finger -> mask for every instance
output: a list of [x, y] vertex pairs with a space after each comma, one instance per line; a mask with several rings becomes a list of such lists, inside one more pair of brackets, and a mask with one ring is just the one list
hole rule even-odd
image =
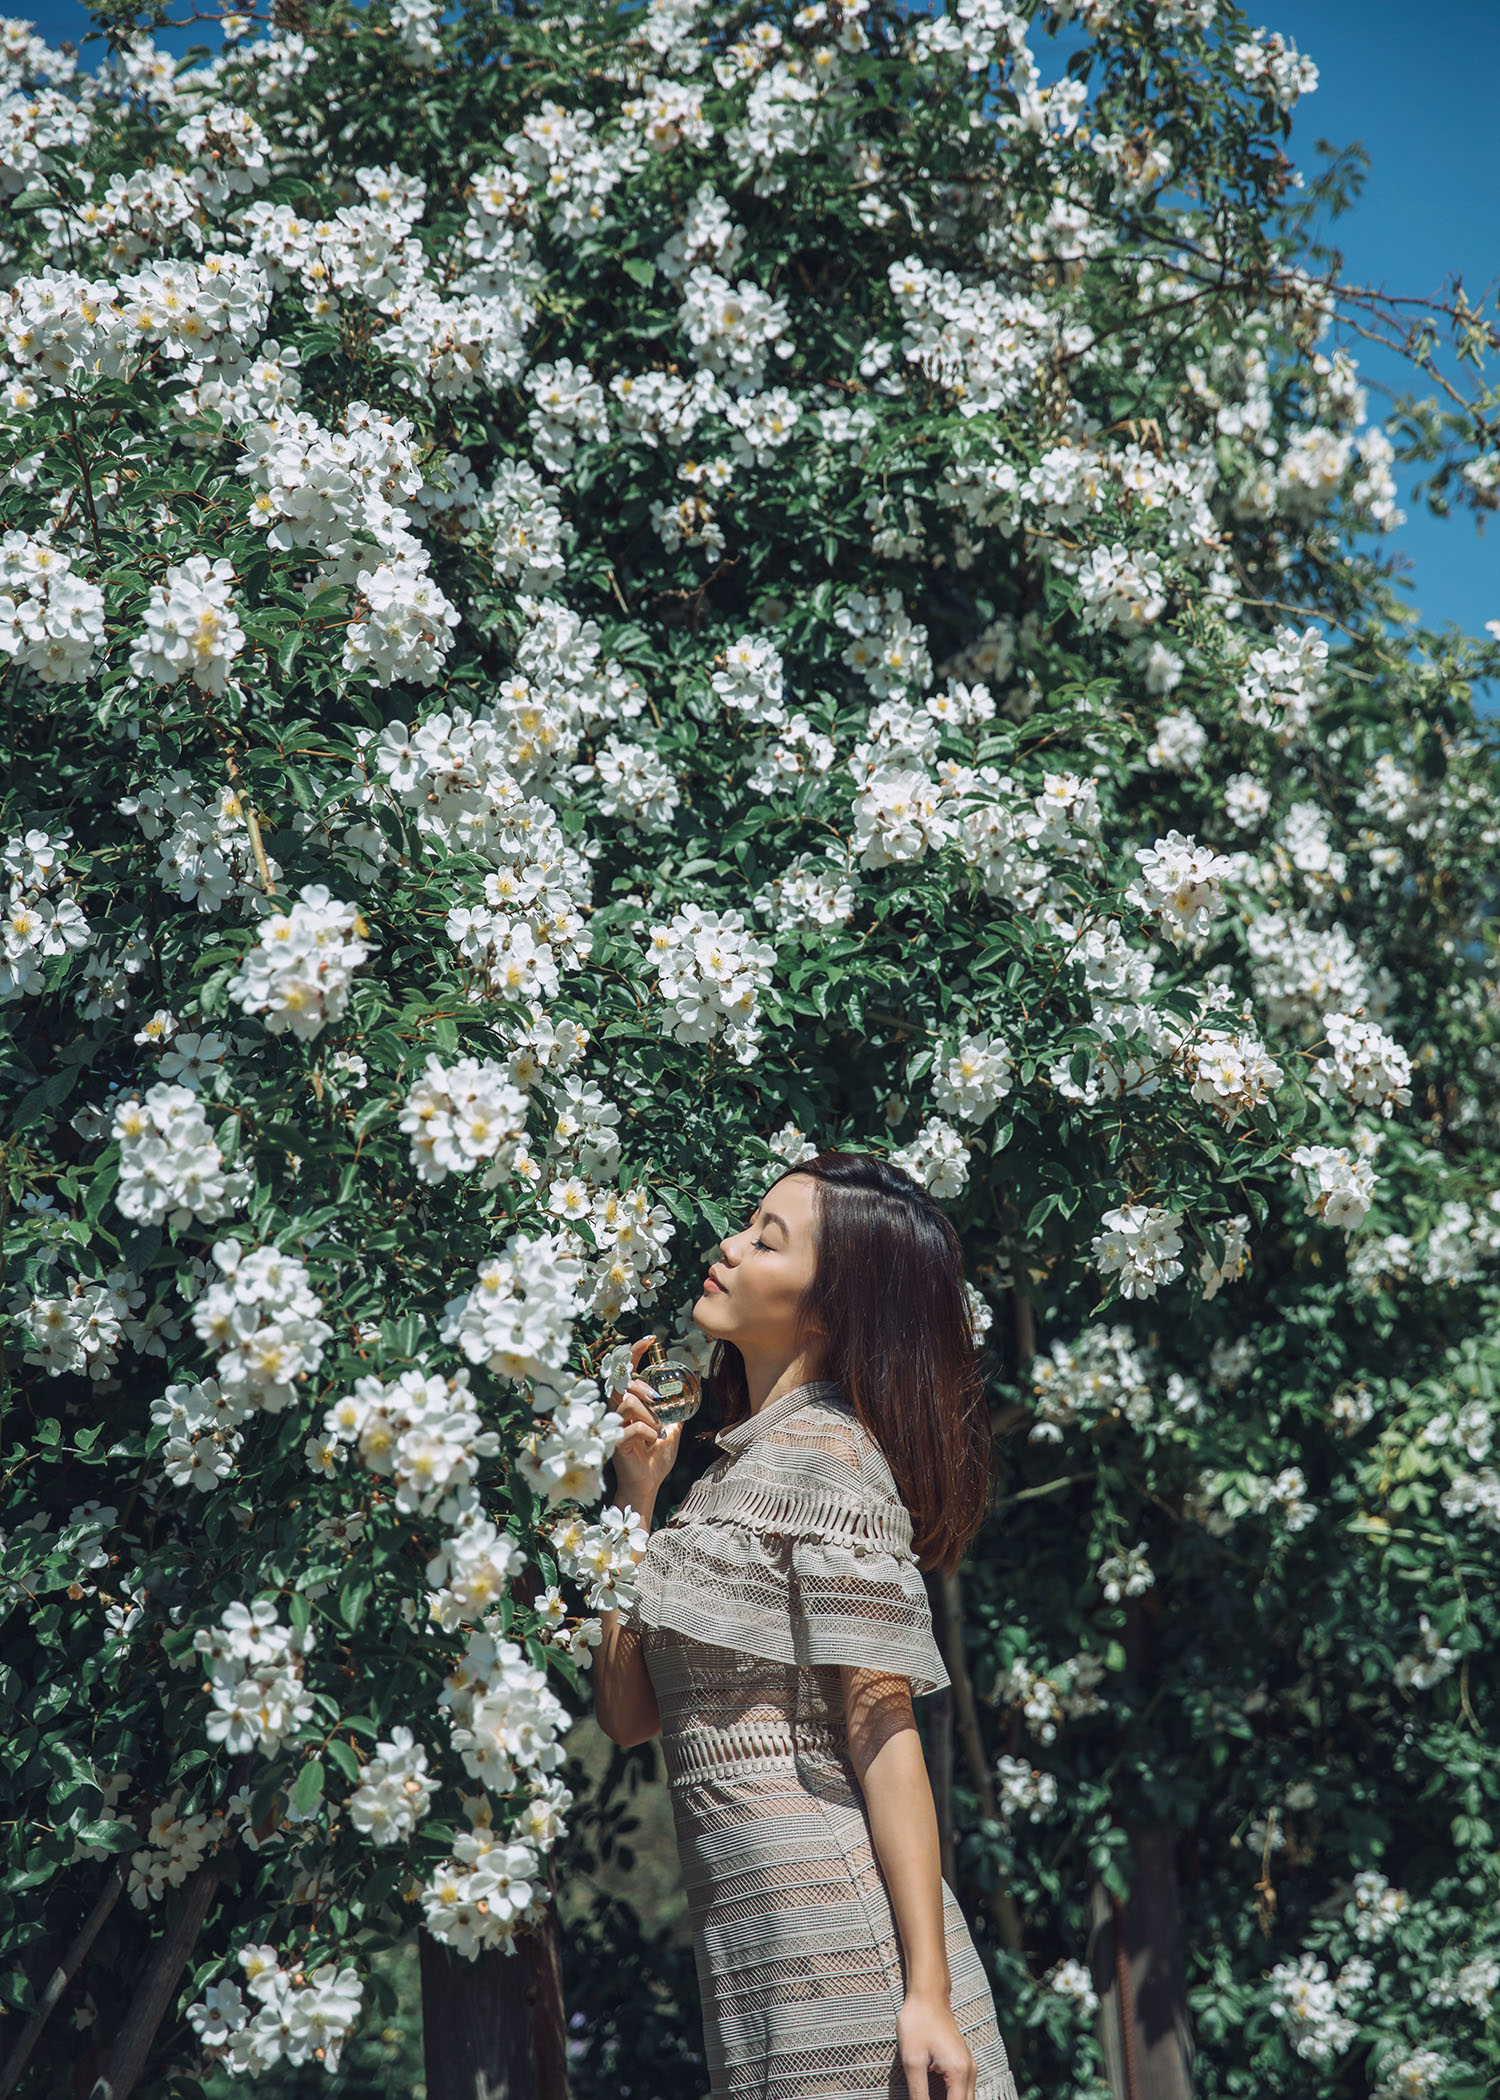
[[651, 1347], [655, 1337], [650, 1334], [639, 1339], [631, 1345], [631, 1354], [632, 1368], [637, 1368], [643, 1356]]

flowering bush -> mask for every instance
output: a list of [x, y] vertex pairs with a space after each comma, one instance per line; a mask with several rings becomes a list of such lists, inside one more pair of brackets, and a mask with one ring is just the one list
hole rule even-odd
[[[1124, 1890], [1121, 1820], [1174, 1823], [1204, 2087], [1460, 2095], [1495, 2064], [1494, 1737], [1495, 1307], [1500, 1298], [1496, 764], [1466, 682], [1498, 652], [1403, 624], [1370, 538], [1396, 523], [1391, 440], [1372, 423], [1277, 142], [1317, 69], [1223, 0], [1085, 0], [910, 16], [881, 0], [731, 14], [688, 0], [519, 14], [371, 0], [175, 63], [118, 7], [97, 74], [10, 24], [0, 295], [0, 646], [16, 765], [5, 805], [8, 1350], [26, 1373], [5, 1471], [3, 1752], [13, 1799], [5, 2002], [24, 2010], [119, 1854], [147, 1941], [103, 1932], [80, 1984], [112, 2033], [188, 1879], [202, 1900], [181, 2029], [237, 2077], [338, 2055], [359, 2014], [367, 1953], [414, 1920], [461, 1955], [510, 1946], [544, 1917], [573, 1798], [562, 1763], [604, 1610], [626, 1598], [646, 1534], [604, 1494], [626, 1335], [655, 1325], [689, 1352], [700, 1259], [766, 1178], [828, 1143], [882, 1149], [948, 1204], [968, 1246], [1004, 1453], [1006, 1514], [976, 1548], [967, 1632], [990, 1764], [958, 1774], [962, 1872], [1028, 2091], [1090, 2084], [1087, 1881]], [[1491, 456], [1430, 415], [1413, 427], [1479, 505]]]

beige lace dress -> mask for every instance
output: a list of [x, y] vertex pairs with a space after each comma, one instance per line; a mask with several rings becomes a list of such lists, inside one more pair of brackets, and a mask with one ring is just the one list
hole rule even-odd
[[[848, 1746], [839, 1665], [906, 1674], [916, 1695], [950, 1682], [933, 1637], [927, 1593], [911, 1552], [912, 1524], [883, 1456], [836, 1385], [815, 1382], [783, 1395], [716, 1439], [723, 1453], [651, 1539], [624, 1624], [637, 1630], [662, 1717], [661, 1737], [696, 1953], [713, 2100], [905, 2100], [895, 2027], [904, 1994], [902, 1949]], [[1016, 2100], [989, 1986], [953, 1891], [942, 1882], [952, 2010], [978, 2064], [977, 2100]]]

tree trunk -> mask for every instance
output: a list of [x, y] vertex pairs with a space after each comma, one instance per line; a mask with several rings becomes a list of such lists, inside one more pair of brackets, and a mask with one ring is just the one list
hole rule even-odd
[[1098, 2030], [1113, 2100], [1192, 2100], [1193, 2041], [1181, 1960], [1174, 1833], [1164, 1826], [1128, 1829], [1134, 1874], [1129, 1899], [1122, 1905], [1096, 1879], [1091, 1892], [1090, 1966], [1099, 2001]]
[[420, 1963], [427, 2100], [568, 2100], [565, 2014], [562, 1985], [560, 1939], [554, 1902], [539, 1930], [518, 1934], [515, 1954], [487, 1951], [471, 1963], [425, 1933], [420, 1933]]

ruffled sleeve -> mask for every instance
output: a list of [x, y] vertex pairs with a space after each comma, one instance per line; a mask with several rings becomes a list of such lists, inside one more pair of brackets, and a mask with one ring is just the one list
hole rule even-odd
[[631, 1618], [675, 1630], [691, 1639], [803, 1667], [847, 1665], [905, 1675], [918, 1696], [950, 1683], [935, 1640], [925, 1585], [912, 1553], [912, 1524], [882, 1454], [846, 1402], [825, 1390], [722, 1458], [692, 1488], [670, 1520], [654, 1536], [638, 1572], [639, 1598]]

